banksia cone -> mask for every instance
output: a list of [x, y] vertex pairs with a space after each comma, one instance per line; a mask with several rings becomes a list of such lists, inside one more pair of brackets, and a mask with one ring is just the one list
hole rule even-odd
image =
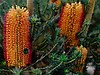
[[70, 3], [72, 4], [67, 3], [62, 9], [61, 14], [59, 20], [59, 24], [58, 22], [59, 26], [59, 27], [61, 31], [61, 33], [60, 31], [61, 35], [63, 35], [67, 37], [67, 45], [72, 46], [77, 46], [79, 41], [76, 35], [80, 30], [81, 28], [84, 17], [84, 10], [83, 6], [80, 2], [78, 3]]
[[55, 3], [58, 8], [61, 3], [61, 0], [50, 0], [50, 4]]
[[28, 11], [24, 8], [21, 9], [19, 6], [16, 6], [16, 8], [12, 7], [6, 14], [4, 20], [3, 33], [4, 39], [3, 37], [4, 41], [3, 39], [4, 54], [4, 57], [6, 61], [8, 67], [14, 66], [19, 68], [24, 67], [31, 63], [31, 56], [32, 52], [30, 38], [30, 23], [28, 19], [29, 19], [29, 15]]
[[79, 46], [81, 47], [77, 47], [77, 50], [81, 52], [82, 56], [82, 57], [75, 62], [76, 67], [75, 67], [73, 71], [76, 72], [81, 72], [82, 74], [84, 66], [87, 55], [87, 49], [85, 47]]

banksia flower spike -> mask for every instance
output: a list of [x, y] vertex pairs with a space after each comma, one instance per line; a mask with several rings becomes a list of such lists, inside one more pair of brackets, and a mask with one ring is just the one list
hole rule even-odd
[[24, 8], [20, 8], [19, 6], [16, 6], [16, 8], [12, 7], [6, 14], [4, 19], [3, 34], [4, 38], [3, 38], [4, 40], [3, 41], [4, 53], [4, 57], [6, 61], [8, 67], [14, 66], [19, 68], [24, 67], [31, 63], [31, 56], [32, 52], [30, 38], [30, 23], [28, 19], [29, 19], [29, 15], [28, 11]]
[[85, 61], [87, 56], [87, 52], [88, 52], [86, 48], [81, 46], [76, 48], [78, 49], [76, 50], [80, 51], [80, 52], [82, 55], [82, 57], [75, 62], [76, 67], [75, 67], [73, 71], [76, 72], [81, 72], [82, 74], [84, 67]]
[[66, 36], [67, 38], [67, 45], [72, 46], [77, 46], [79, 41], [76, 35], [80, 30], [81, 28], [84, 17], [84, 10], [83, 6], [80, 2], [78, 3], [74, 2], [76, 3], [70, 3], [72, 4], [67, 3], [65, 6], [63, 6], [59, 20], [59, 23], [58, 24], [61, 31], [60, 34]]
[[61, 3], [61, 0], [50, 0], [50, 4], [55, 3], [58, 8]]

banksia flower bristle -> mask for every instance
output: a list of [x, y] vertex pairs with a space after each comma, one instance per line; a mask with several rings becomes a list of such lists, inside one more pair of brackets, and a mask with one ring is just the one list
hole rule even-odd
[[85, 62], [85, 61], [87, 57], [87, 49], [85, 47], [79, 46], [81, 47], [77, 47], [77, 50], [81, 52], [82, 56], [82, 57], [75, 62], [76, 67], [75, 67], [73, 71], [76, 72], [81, 72], [82, 74], [83, 70], [83, 69], [85, 65], [84, 66]]
[[61, 3], [61, 0], [50, 0], [50, 4], [55, 3], [58, 8]]
[[67, 44], [70, 46], [77, 46], [79, 41], [76, 35], [80, 30], [81, 28], [84, 17], [84, 10], [83, 6], [80, 2], [78, 3], [74, 2], [76, 3], [70, 3], [72, 4], [67, 3], [62, 9], [59, 21], [58, 25], [59, 23], [59, 27], [61, 31], [60, 34], [66, 36], [67, 38]]
[[6, 61], [8, 67], [14, 66], [19, 68], [24, 67], [31, 63], [31, 56], [32, 52], [30, 38], [30, 23], [28, 19], [29, 19], [29, 15], [28, 11], [24, 8], [20, 8], [19, 6], [16, 6], [16, 8], [12, 7], [6, 14], [4, 19], [3, 34], [4, 38], [3, 38], [4, 40], [3, 41], [4, 53], [4, 57]]

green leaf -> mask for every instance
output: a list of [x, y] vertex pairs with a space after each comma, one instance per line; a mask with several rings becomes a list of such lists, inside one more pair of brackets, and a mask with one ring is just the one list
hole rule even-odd
[[0, 44], [1, 49], [2, 47], [2, 45]]
[[42, 71], [41, 70], [37, 68], [38, 69], [32, 69], [32, 73], [35, 75], [42, 75]]
[[63, 62], [68, 60], [66, 59], [68, 59], [66, 55], [62, 54], [60, 57], [60, 60]]
[[14, 70], [9, 70], [15, 74], [13, 75], [20, 75], [20, 74], [22, 71], [23, 70], [16, 67], [14, 68], [12, 69]]
[[85, 75], [83, 73], [79, 72], [76, 73], [79, 75]]
[[67, 73], [71, 72], [67, 69], [63, 72]]
[[83, 4], [87, 4], [86, 5], [88, 4], [88, 0], [81, 0]]
[[3, 60], [2, 65], [6, 65], [6, 62], [4, 61]]
[[55, 31], [55, 36], [58, 36], [60, 32], [59, 28], [56, 28]]
[[0, 34], [0, 44], [2, 41], [2, 34]]
[[69, 0], [60, 0], [64, 3], [70, 2], [69, 1]]
[[95, 30], [91, 32], [88, 36], [90, 36], [95, 35], [100, 33], [100, 30]]
[[95, 42], [100, 42], [100, 38], [98, 37], [93, 40]]
[[30, 19], [34, 22], [35, 22], [39, 19], [34, 17], [33, 17]]

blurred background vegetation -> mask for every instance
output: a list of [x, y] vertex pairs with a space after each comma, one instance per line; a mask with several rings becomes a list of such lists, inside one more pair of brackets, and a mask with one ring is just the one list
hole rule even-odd
[[[99, 75], [100, 65], [100, 16], [100, 0], [96, 0], [94, 12], [91, 20], [88, 24], [86, 21], [85, 25], [86, 24], [90, 27], [85, 27], [88, 29], [84, 31], [88, 32], [86, 36], [82, 35], [86, 32], [83, 32], [80, 34], [82, 30], [80, 31], [78, 36], [80, 40], [80, 45], [82, 45], [88, 49], [88, 54], [85, 65], [84, 72], [82, 73], [74, 73], [72, 69], [75, 67], [75, 61], [77, 61], [80, 57], [81, 59], [81, 53], [75, 48], [77, 47], [73, 47], [67, 51], [69, 51], [68, 53], [64, 47], [64, 44], [66, 40], [66, 38], [64, 37], [60, 37], [59, 34], [60, 31], [57, 25], [59, 16], [61, 11], [62, 6], [67, 2], [77, 2], [81, 1], [85, 6], [86, 7], [85, 10], [88, 6], [88, 0], [61, 0], [62, 2], [62, 4], [58, 7], [57, 8], [55, 4], [49, 4], [49, 0], [34, 0], [33, 5], [34, 3], [34, 9], [32, 14], [29, 19], [31, 23], [31, 28], [30, 33], [31, 37], [33, 54], [32, 59], [32, 64], [31, 64], [27, 67], [23, 69], [14, 68], [10, 68], [6, 67], [6, 63], [4, 59], [3, 52], [3, 45], [2, 47], [3, 35], [2, 31], [3, 29], [3, 21], [4, 16], [7, 12], [12, 6], [13, 5], [17, 5], [21, 7], [26, 7], [27, 9], [27, 1], [25, 0], [0, 0], [0, 75], [85, 75], [83, 74], [89, 75], [87, 74], [86, 73], [86, 67], [87, 63], [92, 62], [95, 67], [96, 65], [96, 71], [97, 71], [95, 75]], [[86, 10], [85, 13], [88, 12], [88, 10]]]

